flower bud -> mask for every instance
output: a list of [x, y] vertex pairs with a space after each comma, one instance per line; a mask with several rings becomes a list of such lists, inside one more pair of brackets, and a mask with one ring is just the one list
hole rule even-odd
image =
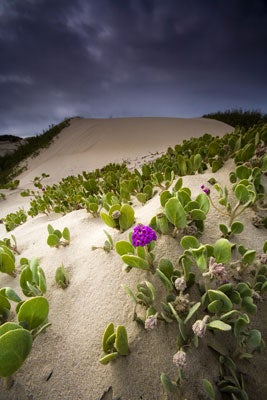
[[146, 319], [145, 324], [145, 329], [150, 330], [152, 330], [156, 328], [157, 326], [157, 317], [155, 315], [151, 315]]
[[180, 277], [178, 277], [175, 281], [174, 283], [175, 287], [178, 291], [183, 292], [186, 288], [187, 287], [186, 282], [184, 276]]
[[205, 336], [206, 331], [207, 327], [206, 325], [209, 319], [209, 316], [206, 316], [202, 319], [204, 320], [198, 320], [192, 325], [192, 329], [195, 335], [202, 338], [203, 337]]
[[119, 210], [115, 210], [112, 214], [112, 218], [115, 219], [119, 219], [121, 215], [120, 211]]
[[173, 356], [173, 363], [177, 368], [181, 368], [182, 369], [186, 364], [186, 353], [184, 351], [180, 350]]

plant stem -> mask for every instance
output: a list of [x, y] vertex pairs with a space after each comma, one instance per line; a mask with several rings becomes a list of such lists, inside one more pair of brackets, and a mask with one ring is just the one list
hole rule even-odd
[[209, 199], [212, 206], [221, 214], [227, 216], [229, 216], [229, 213], [227, 213], [217, 207], [214, 203], [210, 195], [209, 198]]

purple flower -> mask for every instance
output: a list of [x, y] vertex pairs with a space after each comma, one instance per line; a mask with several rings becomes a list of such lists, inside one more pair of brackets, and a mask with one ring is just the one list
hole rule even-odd
[[134, 231], [132, 235], [132, 243], [134, 247], [142, 246], [143, 247], [150, 243], [151, 241], [156, 240], [157, 240], [156, 232], [151, 228], [149, 226], [145, 226], [141, 224], [138, 224], [134, 229]]
[[42, 188], [43, 193], [46, 189], [45, 187], [42, 187]]
[[202, 187], [200, 187], [205, 194], [209, 195], [210, 193], [210, 189], [209, 189], [203, 185], [200, 186]]

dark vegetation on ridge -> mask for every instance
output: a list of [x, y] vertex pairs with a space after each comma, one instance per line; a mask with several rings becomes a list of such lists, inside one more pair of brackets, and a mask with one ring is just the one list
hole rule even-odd
[[234, 127], [242, 127], [246, 130], [253, 126], [257, 124], [263, 123], [267, 123], [267, 114], [264, 114], [257, 110], [248, 110], [236, 109], [232, 109], [221, 112], [220, 111], [213, 113], [203, 115], [203, 118], [209, 118], [218, 120], [228, 124]]
[[7, 141], [14, 143], [16, 143], [24, 139], [21, 139], [23, 138], [13, 135], [8, 134], [4, 135], [0, 135], [0, 142]]
[[39, 150], [42, 148], [48, 147], [56, 136], [61, 132], [61, 130], [68, 126], [70, 119], [65, 119], [64, 121], [56, 125], [52, 125], [49, 129], [42, 134], [34, 136], [27, 138], [26, 142], [20, 146], [11, 154], [7, 154], [3, 156], [0, 156], [0, 187], [6, 184], [20, 173], [22, 172], [23, 168], [19, 168], [19, 164], [26, 159], [31, 156], [36, 156], [39, 154]]

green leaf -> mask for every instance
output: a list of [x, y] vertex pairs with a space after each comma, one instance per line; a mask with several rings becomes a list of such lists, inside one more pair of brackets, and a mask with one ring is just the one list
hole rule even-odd
[[207, 327], [213, 330], [216, 330], [227, 331], [231, 330], [231, 325], [227, 324], [222, 321], [218, 320], [214, 320], [207, 324]]
[[67, 272], [62, 263], [62, 265], [57, 268], [55, 274], [55, 280], [58, 285], [59, 286], [64, 289], [69, 285], [69, 277]]
[[231, 230], [232, 234], [238, 234], [242, 233], [243, 229], [244, 229], [244, 225], [240, 222], [238, 221], [234, 221], [236, 222], [233, 222], [231, 226]]
[[57, 236], [58, 236], [59, 240], [60, 239], [62, 238], [62, 234], [60, 230], [59, 229], [55, 229], [57, 230], [54, 230], [53, 234]]
[[106, 235], [111, 246], [113, 247], [113, 240], [110, 234], [105, 230], [104, 231], [105, 235]]
[[262, 342], [262, 336], [260, 331], [255, 329], [253, 329], [249, 331], [246, 341], [247, 341], [247, 344], [251, 345], [254, 349], [258, 349], [261, 348]]
[[220, 321], [226, 321], [233, 318], [234, 316], [234, 318], [238, 316], [239, 312], [236, 310], [232, 310], [228, 312], [222, 315], [221, 315], [220, 319], [222, 320]]
[[70, 242], [70, 232], [68, 228], [66, 226], [63, 230], [62, 235], [65, 240], [69, 242]]
[[[14, 325], [8, 325], [8, 330], [0, 336], [0, 377], [6, 377], [10, 376], [19, 369], [30, 352], [32, 347], [32, 337], [30, 333], [26, 330], [17, 325], [17, 329], [15, 329]], [[2, 332], [5, 328], [5, 324], [1, 326]]]
[[208, 311], [215, 314], [219, 314], [221, 312], [222, 308], [222, 302], [219, 300], [215, 300], [211, 302], [208, 306]]
[[14, 290], [10, 287], [5, 287], [0, 290], [0, 292], [1, 294], [3, 290], [4, 292], [5, 297], [6, 297], [10, 300], [16, 302], [20, 302], [21, 300], [20, 298]]
[[241, 306], [243, 310], [247, 312], [252, 314], [256, 314], [257, 312], [257, 306], [254, 304], [253, 299], [252, 297], [248, 296], [244, 297], [243, 296]]
[[140, 203], [145, 204], [147, 200], [147, 195], [144, 193], [137, 193], [136, 196], [137, 199]]
[[127, 286], [123, 284], [121, 286], [134, 302], [135, 303], [137, 303], [137, 301], [134, 294], [131, 289]]
[[162, 258], [159, 263], [159, 267], [158, 267], [161, 272], [162, 272], [170, 281], [173, 274], [174, 270], [172, 262], [168, 259]]
[[12, 258], [7, 252], [1, 251], [0, 252], [0, 271], [4, 273], [11, 274], [13, 273], [15, 268], [15, 264]]
[[156, 296], [155, 288], [154, 287], [152, 283], [148, 281], [145, 281], [145, 283], [149, 289], [151, 294], [150, 296], [152, 301], [154, 301]]
[[167, 218], [164, 214], [158, 214], [156, 217], [156, 229], [162, 233], [163, 234], [168, 234], [169, 232], [169, 222]]
[[99, 362], [104, 365], [105, 365], [112, 361], [116, 358], [118, 357], [118, 352], [114, 352], [109, 354], [103, 356], [103, 357], [100, 358]]
[[196, 220], [204, 221], [206, 218], [206, 213], [205, 215], [204, 211], [200, 210], [192, 210], [190, 213], [191, 218], [195, 221]]
[[54, 234], [50, 234], [47, 239], [47, 244], [51, 247], [55, 247], [59, 245], [60, 240], [58, 236]]
[[162, 192], [160, 196], [160, 202], [162, 207], [164, 207], [168, 200], [173, 197], [171, 193], [167, 190], [166, 190]]
[[191, 250], [192, 254], [196, 261], [198, 267], [202, 273], [207, 271], [207, 250], [206, 246], [201, 246], [197, 249], [193, 249]]
[[49, 234], [53, 234], [54, 232], [54, 228], [49, 224], [48, 223], [47, 229]]
[[183, 179], [180, 177], [175, 184], [174, 189], [176, 192], [180, 190], [182, 187], [183, 183]]
[[247, 283], [243, 282], [240, 282], [237, 286], [237, 290], [240, 294], [242, 298], [247, 296], [251, 296], [252, 295], [252, 291], [250, 287], [249, 287]]
[[218, 290], [208, 290], [208, 295], [211, 302], [218, 300], [222, 302], [221, 312], [228, 312], [232, 310], [233, 306], [232, 302], [226, 294]]
[[113, 348], [113, 346], [115, 342], [116, 337], [116, 333], [115, 332], [109, 336], [106, 342], [106, 346], [108, 349], [108, 351]]
[[132, 267], [133, 267], [145, 270], [150, 270], [149, 265], [147, 261], [137, 256], [133, 255], [128, 255], [126, 254], [121, 256], [123, 262]]
[[119, 325], [116, 330], [116, 334], [115, 347], [120, 355], [128, 355], [129, 353], [128, 340], [126, 328], [122, 325]]
[[214, 389], [212, 384], [209, 380], [205, 379], [202, 379], [203, 386], [208, 395], [210, 400], [216, 400], [215, 398], [215, 394]]
[[161, 382], [165, 390], [169, 392], [176, 392], [177, 390], [177, 386], [173, 383], [169, 377], [169, 376], [164, 373], [162, 373], [160, 377]]
[[196, 312], [199, 308], [201, 304], [201, 302], [197, 302], [199, 303], [194, 304], [190, 309], [188, 314], [184, 321], [184, 323], [185, 325]]
[[199, 207], [206, 215], [210, 209], [210, 204], [209, 197], [204, 193], [200, 193], [196, 198], [196, 200], [199, 204]]
[[25, 301], [21, 306], [18, 313], [18, 320], [20, 323], [25, 322], [27, 323], [27, 329], [30, 330], [34, 329], [44, 323], [47, 318], [49, 311], [49, 306], [48, 302], [45, 298], [40, 296], [41, 297], [35, 297]]
[[223, 224], [219, 224], [219, 228], [221, 232], [222, 232], [224, 236], [227, 236], [229, 233], [227, 226]]
[[161, 280], [168, 291], [169, 292], [171, 292], [173, 290], [173, 286], [172, 283], [162, 271], [158, 268], [156, 270], [156, 274], [159, 276], [160, 280]]
[[236, 338], [238, 336], [246, 330], [248, 325], [250, 321], [247, 315], [246, 314], [241, 317], [240, 317], [235, 321], [234, 326], [234, 334]]
[[112, 323], [110, 323], [106, 328], [103, 335], [102, 340], [102, 346], [103, 350], [105, 353], [108, 352], [109, 348], [108, 344], [107, 346], [107, 341], [110, 336], [114, 333], [114, 324]]
[[137, 246], [136, 248], [137, 256], [143, 259], [146, 259], [146, 253], [145, 248], [141, 246]]
[[200, 247], [200, 244], [197, 238], [193, 236], [183, 236], [180, 242], [180, 243], [184, 250], [194, 248], [196, 249]]
[[218, 240], [217, 240], [214, 246], [214, 256], [217, 263], [222, 263], [224, 264], [231, 260], [231, 251], [232, 245], [227, 239], [223, 238], [222, 238]]
[[254, 250], [250, 250], [246, 251], [242, 258], [242, 261], [246, 264], [252, 264], [254, 260], [256, 255], [256, 251]]
[[125, 204], [121, 207], [120, 212], [121, 214], [119, 218], [119, 222], [120, 228], [124, 231], [131, 227], [134, 224], [135, 220], [134, 210], [129, 204]]
[[244, 165], [240, 165], [236, 167], [236, 175], [240, 180], [245, 179], [249, 179], [249, 178], [251, 174], [251, 169], [247, 167]]
[[235, 187], [234, 192], [235, 194], [240, 203], [244, 204], [248, 202], [250, 199], [250, 195], [248, 190], [246, 186], [242, 184], [239, 184]]
[[170, 198], [165, 205], [165, 212], [168, 219], [175, 227], [179, 228], [183, 228], [185, 227], [187, 223], [186, 216], [185, 212], [180, 202], [177, 198]]
[[118, 241], [117, 243], [116, 241], [115, 248], [117, 253], [122, 256], [122, 255], [129, 254], [129, 253], [134, 254], [134, 248], [131, 243], [130, 243], [126, 241]]
[[100, 215], [100, 217], [104, 223], [108, 226], [112, 228], [116, 228], [116, 223], [113, 218], [109, 215], [103, 212], [101, 212]]

